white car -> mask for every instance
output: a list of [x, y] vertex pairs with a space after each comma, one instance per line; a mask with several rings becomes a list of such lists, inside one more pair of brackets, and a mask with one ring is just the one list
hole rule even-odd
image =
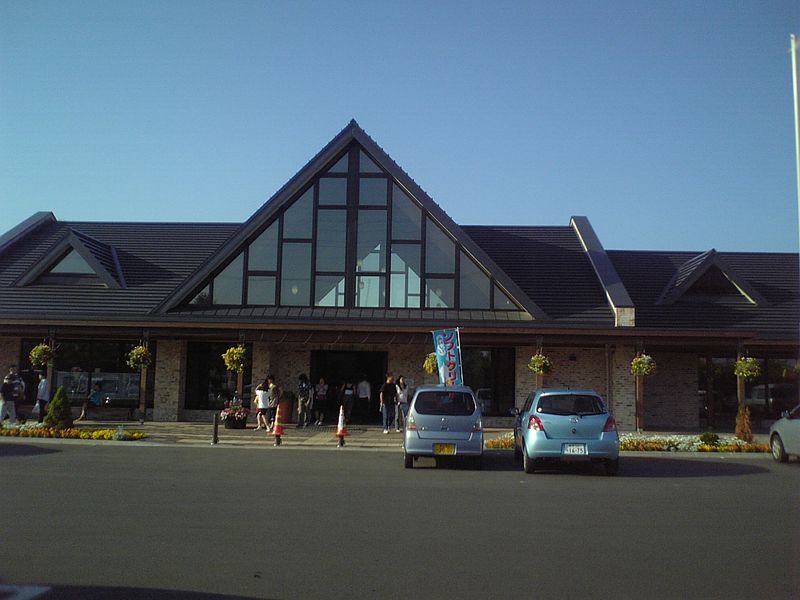
[[777, 421], [770, 427], [769, 436], [769, 443], [773, 458], [779, 462], [787, 462], [789, 455], [800, 456], [800, 404], [790, 412], [783, 414], [782, 418]]

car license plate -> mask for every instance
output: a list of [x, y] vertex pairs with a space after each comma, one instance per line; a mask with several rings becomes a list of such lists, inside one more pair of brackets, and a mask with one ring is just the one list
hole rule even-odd
[[586, 448], [585, 444], [564, 444], [563, 450], [563, 454], [568, 455], [586, 455]]
[[433, 448], [434, 454], [439, 455], [455, 455], [456, 451], [456, 444], [440, 444], [433, 444]]

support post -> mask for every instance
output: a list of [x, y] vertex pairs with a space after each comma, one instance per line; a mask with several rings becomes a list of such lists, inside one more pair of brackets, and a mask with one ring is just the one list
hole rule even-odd
[[216, 410], [213, 415], [212, 441], [210, 445], [217, 445], [219, 441], [218, 431], [219, 427], [219, 414]]

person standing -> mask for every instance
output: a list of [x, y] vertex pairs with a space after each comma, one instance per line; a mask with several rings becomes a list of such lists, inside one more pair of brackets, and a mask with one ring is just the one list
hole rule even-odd
[[271, 374], [267, 376], [268, 388], [268, 396], [267, 400], [268, 410], [268, 426], [267, 431], [269, 432], [272, 428], [274, 424], [276, 414], [283, 395], [281, 388], [276, 384], [274, 375]]
[[39, 374], [39, 382], [37, 387], [36, 408], [38, 411], [38, 422], [41, 423], [44, 421], [46, 406], [49, 401], [49, 384], [46, 373], [43, 372]]
[[385, 382], [381, 388], [380, 393], [380, 406], [383, 423], [383, 433], [388, 435], [390, 425], [394, 418], [395, 407], [397, 394], [397, 387], [391, 373], [387, 373]]
[[269, 385], [267, 379], [264, 382], [257, 385], [256, 390], [256, 419], [257, 425], [255, 430], [268, 429], [268, 389]]
[[365, 421], [369, 418], [370, 413], [371, 391], [371, 384], [366, 378], [366, 376], [362, 376], [362, 379], [357, 383], [358, 405], [358, 409], [357, 413], [361, 415], [362, 414]]
[[298, 413], [298, 422], [296, 427], [299, 428], [305, 427], [308, 419], [310, 409], [311, 397], [311, 385], [307, 376], [303, 372], [298, 379], [298, 390], [297, 394], [298, 400], [298, 405], [297, 409]]
[[346, 422], [350, 422], [355, 402], [356, 392], [356, 386], [349, 380], [342, 385], [340, 396], [340, 400], [344, 408]]
[[18, 374], [16, 365], [9, 366], [9, 373], [4, 377], [2, 385], [0, 388], [0, 426], [7, 415], [12, 424], [17, 423], [16, 404], [24, 399], [25, 384]]
[[401, 425], [405, 429], [405, 422], [408, 411], [408, 386], [403, 375], [400, 375], [397, 379], [397, 402], [394, 420], [395, 427], [395, 431], [399, 433]]
[[316, 417], [315, 425], [320, 426], [323, 424], [324, 416], [327, 404], [328, 384], [326, 383], [324, 378], [320, 377], [318, 384], [316, 384], [315, 389], [314, 409]]

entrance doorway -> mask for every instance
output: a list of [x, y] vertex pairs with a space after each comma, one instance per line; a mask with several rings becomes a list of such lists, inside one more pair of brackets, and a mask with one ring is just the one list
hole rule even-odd
[[328, 401], [329, 413], [326, 418], [330, 423], [331, 418], [337, 418], [341, 400], [340, 391], [345, 382], [357, 385], [363, 378], [370, 383], [371, 397], [368, 406], [357, 400], [354, 407], [351, 422], [365, 424], [381, 423], [381, 416], [378, 410], [380, 388], [384, 381], [388, 366], [388, 352], [348, 351], [311, 351], [311, 382], [315, 385], [322, 376], [329, 385]]

